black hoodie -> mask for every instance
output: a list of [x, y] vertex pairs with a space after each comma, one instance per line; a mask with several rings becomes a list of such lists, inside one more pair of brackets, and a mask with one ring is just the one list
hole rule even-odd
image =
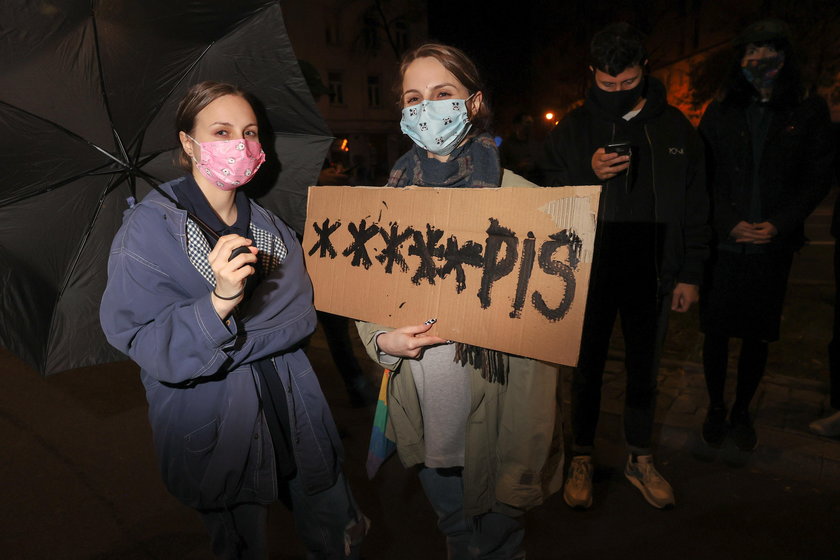
[[[680, 111], [667, 103], [664, 85], [648, 75], [643, 95], [646, 101], [640, 113], [629, 121], [606, 112], [590, 93], [583, 105], [567, 115], [549, 135], [541, 164], [546, 186], [563, 186], [603, 184], [599, 230], [599, 244], [604, 251], [624, 249], [632, 243], [657, 248], [657, 273], [662, 291], [670, 291], [676, 282], [700, 285], [710, 235], [702, 143], [696, 131]], [[597, 178], [591, 166], [592, 155], [599, 148], [616, 141], [629, 141], [634, 149], [630, 169], [605, 182]]]

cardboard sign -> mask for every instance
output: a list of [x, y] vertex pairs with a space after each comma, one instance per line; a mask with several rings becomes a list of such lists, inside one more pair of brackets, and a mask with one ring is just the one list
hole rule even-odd
[[433, 317], [439, 320], [429, 333], [452, 340], [565, 365], [576, 365], [594, 247], [600, 187], [461, 189], [417, 187], [408, 188], [311, 186], [303, 247], [314, 288], [316, 309], [392, 327], [420, 324]]

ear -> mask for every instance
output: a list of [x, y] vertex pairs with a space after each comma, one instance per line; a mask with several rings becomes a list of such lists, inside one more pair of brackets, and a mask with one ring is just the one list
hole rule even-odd
[[196, 144], [187, 136], [185, 132], [179, 131], [178, 135], [181, 143], [182, 149], [191, 159], [194, 158], [194, 149], [196, 148]]
[[481, 91], [477, 91], [468, 102], [468, 115], [471, 119], [473, 115], [477, 114], [480, 109], [483, 102], [483, 94]]

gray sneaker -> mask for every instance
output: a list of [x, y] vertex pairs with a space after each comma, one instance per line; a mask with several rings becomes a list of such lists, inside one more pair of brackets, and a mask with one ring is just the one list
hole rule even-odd
[[673, 507], [675, 503], [674, 493], [671, 486], [658, 472], [654, 466], [652, 455], [645, 455], [639, 456], [633, 462], [633, 455], [629, 455], [625, 471], [625, 476], [632, 484], [638, 488], [647, 502], [655, 508], [663, 509]]
[[580, 455], [572, 458], [564, 488], [563, 496], [565, 501], [570, 507], [578, 509], [587, 509], [591, 507], [593, 502], [593, 489], [592, 485], [593, 471], [593, 464], [592, 457], [588, 455]]

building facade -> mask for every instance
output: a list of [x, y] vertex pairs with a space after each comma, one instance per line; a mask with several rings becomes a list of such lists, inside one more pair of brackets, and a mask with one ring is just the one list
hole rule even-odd
[[286, 0], [282, 5], [288, 34], [314, 96], [318, 107], [335, 137], [328, 159], [330, 164], [349, 171], [346, 184], [382, 185], [392, 164], [406, 148], [399, 127], [400, 113], [393, 87], [397, 78], [399, 58], [405, 50], [420, 43], [428, 34], [426, 1], [398, 0]]

